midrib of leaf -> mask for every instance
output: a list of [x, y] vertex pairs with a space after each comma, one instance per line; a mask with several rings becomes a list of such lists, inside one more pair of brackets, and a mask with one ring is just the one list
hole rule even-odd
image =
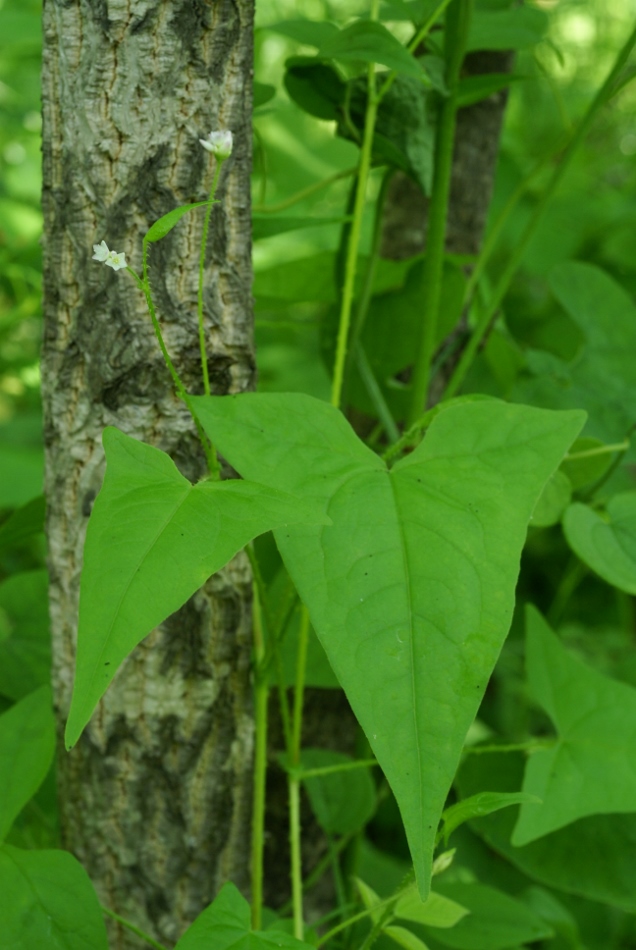
[[406, 583], [406, 590], [408, 610], [409, 634], [409, 645], [411, 665], [411, 698], [413, 713], [413, 721], [418, 764], [418, 777], [419, 811], [420, 819], [423, 814], [423, 793], [422, 770], [420, 739], [417, 717], [416, 698], [414, 639], [413, 611], [410, 576], [408, 566], [408, 560], [406, 540], [402, 527], [403, 522], [394, 480], [391, 472], [387, 470], [387, 478], [389, 483], [397, 520], [398, 531], [402, 556], [403, 570]]

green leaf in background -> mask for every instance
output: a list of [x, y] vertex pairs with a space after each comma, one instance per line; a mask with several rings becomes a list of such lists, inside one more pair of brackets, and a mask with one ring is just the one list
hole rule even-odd
[[512, 947], [552, 937], [553, 931], [526, 905], [504, 893], [491, 887], [475, 883], [440, 883], [435, 886], [440, 893], [467, 909], [469, 913], [449, 929], [425, 927], [425, 934], [429, 934], [440, 943], [458, 950], [508, 950]]
[[251, 929], [251, 917], [250, 906], [232, 883], [226, 883], [222, 888], [212, 904], [201, 913], [177, 943], [175, 950], [304, 950], [310, 950], [309, 945], [282, 931], [276, 930], [256, 932]]
[[357, 61], [383, 65], [399, 74], [405, 75], [426, 82], [427, 78], [419, 63], [386, 27], [377, 22], [368, 20], [358, 20], [321, 43], [319, 47], [319, 56], [325, 59], [333, 59], [345, 62]]
[[345, 99], [347, 86], [337, 70], [332, 64], [324, 63], [313, 57], [292, 57], [285, 62], [284, 85], [290, 97], [298, 106], [309, 114], [319, 119], [336, 121], [339, 116], [339, 110]]
[[13, 575], [0, 584], [0, 694], [15, 700], [21, 699], [29, 693], [50, 681], [50, 665], [51, 651], [49, 629], [48, 598], [48, 576], [45, 570], [23, 572]]
[[156, 221], [150, 228], [144, 237], [144, 242], [149, 243], [158, 241], [164, 237], [170, 232], [186, 213], [194, 209], [208, 205], [210, 201], [201, 201], [177, 207]]
[[339, 33], [338, 27], [333, 22], [305, 19], [282, 21], [266, 26], [267, 30], [287, 37], [306, 46], [312, 46], [317, 48], [326, 43]]
[[532, 376], [519, 381], [514, 392], [514, 400], [555, 408], [584, 408], [589, 414], [585, 434], [610, 443], [620, 442], [636, 420], [636, 393], [633, 355], [636, 350], [636, 308], [630, 298], [619, 285], [600, 269], [587, 263], [567, 262], [554, 268], [548, 282], [557, 300], [580, 329], [585, 341], [582, 350], [571, 363], [543, 351], [531, 351], [526, 354]]
[[443, 828], [442, 833], [445, 844], [454, 830], [464, 823], [478, 817], [482, 817], [513, 805], [518, 805], [522, 803], [533, 804], [540, 804], [541, 800], [534, 795], [530, 795], [524, 792], [512, 793], [490, 792], [482, 792], [460, 801], [445, 809], [442, 815]]
[[253, 86], [253, 108], [256, 109], [266, 104], [274, 98], [276, 94], [276, 87], [272, 85], [254, 81]]
[[43, 453], [41, 448], [33, 448], [28, 446], [0, 443], [0, 508], [12, 508], [24, 505], [42, 494], [43, 478]]
[[605, 813], [636, 812], [636, 773], [632, 759], [626, 750], [632, 749], [636, 732], [636, 689], [607, 677], [588, 667], [565, 650], [537, 610], [529, 605], [526, 610], [526, 664], [531, 695], [549, 715], [557, 730], [557, 740], [549, 747], [539, 749], [528, 758], [522, 790], [540, 798], [544, 804], [538, 807], [522, 804], [512, 839], [513, 845], [523, 845], [586, 816]]
[[458, 108], [470, 106], [508, 87], [515, 81], [519, 81], [522, 77], [512, 75], [508, 73], [494, 73], [481, 75], [467, 76], [460, 79], [458, 91]]
[[543, 38], [548, 26], [548, 18], [545, 12], [534, 7], [523, 5], [507, 10], [474, 11], [471, 21], [466, 51], [524, 49], [534, 46]]
[[[509, 841], [517, 818], [517, 809], [512, 807], [472, 821], [471, 828], [487, 842], [493, 849], [535, 881], [564, 892], [611, 905], [633, 914], [636, 910], [636, 890], [634, 886], [634, 856], [636, 852], [636, 814], [601, 815], [585, 818], [522, 847], [513, 846]], [[464, 760], [457, 776], [457, 785], [462, 796], [468, 797], [486, 788], [508, 793], [516, 791], [522, 786], [525, 757], [520, 753], [469, 755]]]
[[470, 912], [465, 907], [439, 893], [431, 891], [426, 901], [421, 901], [417, 888], [414, 886], [406, 891], [396, 904], [394, 912], [399, 919], [438, 928], [448, 928], [453, 927]]
[[261, 214], [253, 213], [252, 218], [252, 240], [256, 241], [292, 231], [335, 224], [341, 225], [348, 219], [340, 217], [317, 217], [313, 216], [310, 218], [298, 216], [293, 217], [289, 216], [285, 217], [275, 216], [271, 214]]
[[[421, 79], [415, 79], [410, 76], [398, 76], [380, 104], [377, 115], [372, 148], [372, 160], [379, 164], [388, 164], [405, 172], [417, 183], [424, 194], [430, 194], [432, 178], [436, 107], [430, 96], [423, 95]], [[352, 134], [351, 123], [357, 128], [361, 139], [367, 100], [366, 80], [356, 79], [351, 81], [348, 118], [344, 114], [344, 109], [339, 109], [337, 133], [344, 138], [358, 142]], [[418, 66], [422, 76], [428, 75]], [[384, 77], [381, 73], [378, 78], [380, 83]]]
[[77, 860], [69, 853], [62, 851], [24, 851], [4, 844], [0, 849], [0, 946], [14, 950], [108, 950], [107, 934], [100, 905], [88, 876]]
[[103, 438], [107, 461], [105, 483], [96, 500], [87, 531], [80, 595], [78, 642], [74, 691], [65, 736], [67, 747], [74, 745], [123, 660], [154, 627], [180, 607], [211, 575], [225, 565], [247, 542], [269, 529], [298, 520], [325, 521], [308, 505], [275, 489], [236, 480], [219, 482], [203, 481], [194, 486], [181, 475], [170, 458], [161, 451], [129, 437], [114, 428], [106, 428]]
[[548, 527], [559, 522], [571, 500], [572, 494], [572, 485], [567, 477], [560, 468], [554, 473], [546, 484], [533, 513], [531, 523], [533, 527]]
[[44, 530], [45, 502], [44, 496], [40, 495], [15, 510], [0, 527], [0, 552], [22, 544]]
[[569, 545], [579, 558], [608, 583], [629, 594], [636, 595], [636, 492], [623, 492], [612, 497], [607, 504], [605, 514], [578, 502], [567, 508], [563, 522], [564, 532]]
[[[330, 835], [344, 835], [356, 832], [363, 828], [372, 817], [376, 808], [376, 792], [369, 768], [358, 767], [303, 780], [313, 811], [322, 828]], [[350, 756], [324, 749], [303, 749], [301, 755], [301, 767], [306, 770], [350, 763], [354, 761]]]
[[391, 925], [384, 928], [383, 933], [389, 937], [399, 946], [405, 950], [428, 950], [427, 946], [416, 935], [402, 927], [394, 925]]
[[574, 491], [597, 481], [605, 474], [612, 463], [613, 456], [611, 452], [607, 451], [604, 443], [597, 439], [587, 437], [583, 437], [576, 440], [559, 468], [568, 478]]
[[528, 907], [551, 927], [557, 937], [561, 938], [570, 950], [586, 950], [581, 939], [576, 919], [564, 905], [550, 892], [537, 886], [530, 886], [519, 896]]
[[51, 695], [49, 687], [42, 687], [17, 703], [0, 716], [0, 842], [4, 839], [14, 820], [40, 786], [50, 768], [55, 748], [55, 724], [51, 706]]
[[325, 403], [299, 394], [247, 394], [224, 397], [193, 397], [202, 425], [234, 467], [247, 478], [257, 471], [262, 481], [298, 493], [322, 507], [334, 523], [327, 527], [288, 528], [274, 532], [279, 550], [338, 678], [394, 792], [402, 814], [422, 896], [428, 893], [436, 830], [465, 739], [510, 624], [520, 557], [530, 516], [540, 492], [583, 423], [583, 413], [558, 414], [486, 400], [457, 405], [438, 413], [419, 448], [388, 471], [384, 463], [358, 439], [340, 412]]

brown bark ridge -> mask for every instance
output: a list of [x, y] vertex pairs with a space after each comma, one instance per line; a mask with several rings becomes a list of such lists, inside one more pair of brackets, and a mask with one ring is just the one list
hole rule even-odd
[[[175, 396], [142, 297], [128, 274], [91, 261], [92, 245], [105, 240], [110, 248], [126, 252], [131, 266], [140, 270], [142, 237], [155, 220], [178, 205], [208, 197], [213, 161], [197, 141], [212, 129], [227, 128], [234, 132], [234, 154], [224, 165], [211, 224], [205, 295], [208, 365], [214, 393], [237, 392], [253, 384], [249, 189], [253, 0], [44, 0], [43, 108], [44, 306], [43, 378], [54, 701], [61, 735], [70, 701], [83, 544], [90, 507], [104, 476], [101, 430], [111, 424], [168, 452], [184, 475], [196, 482], [206, 470], [188, 413]], [[250, 573], [240, 555], [133, 651], [71, 754], [60, 748], [58, 767], [63, 844], [84, 864], [104, 904], [163, 941], [174, 941], [228, 878], [247, 889], [252, 743], [250, 671]], [[189, 391], [201, 391], [196, 314], [198, 261], [203, 211], [191, 213], [150, 252], [151, 281], [168, 348]], [[146, 946], [115, 923], [111, 926], [111, 946], [120, 950]]]
[[[499, 138], [507, 96], [506, 91], [501, 91], [476, 104], [458, 111], [448, 216], [446, 248], [448, 252], [458, 254], [476, 254], [480, 248], [491, 198], [499, 146]], [[381, 256], [392, 259], [404, 259], [421, 253], [425, 246], [428, 200], [417, 185], [403, 173], [397, 172], [390, 185], [385, 205]], [[509, 52], [473, 52], [466, 57], [463, 70], [464, 75], [477, 75], [510, 71], [513, 59]]]

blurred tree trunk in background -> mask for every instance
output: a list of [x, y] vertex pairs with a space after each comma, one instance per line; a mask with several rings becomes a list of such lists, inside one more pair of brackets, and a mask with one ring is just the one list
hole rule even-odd
[[[501, 128], [508, 92], [501, 91], [473, 105], [458, 110], [446, 238], [446, 252], [459, 255], [477, 255], [481, 247], [494, 183]], [[403, 259], [419, 254], [425, 249], [427, 224], [428, 200], [414, 182], [399, 171], [390, 182], [384, 210], [381, 256], [392, 259]], [[513, 54], [509, 52], [490, 51], [472, 53], [465, 57], [462, 75], [476, 75], [508, 72], [512, 68]], [[432, 383], [430, 402], [437, 402], [462, 352], [458, 351], [454, 358], [450, 358]]]
[[[480, 248], [493, 189], [495, 168], [499, 151], [499, 138], [507, 96], [507, 91], [494, 94], [482, 101], [458, 111], [446, 243], [448, 253], [476, 255]], [[417, 185], [402, 173], [397, 173], [392, 180], [386, 200], [383, 226], [382, 257], [394, 259], [404, 259], [421, 253], [425, 246], [428, 201]], [[478, 52], [467, 55], [461, 75], [477, 75], [509, 72], [514, 57], [509, 52]]]
[[[168, 452], [183, 474], [195, 482], [206, 470], [187, 410], [175, 396], [141, 295], [128, 275], [92, 261], [92, 245], [104, 240], [140, 270], [142, 236], [156, 219], [178, 205], [208, 197], [213, 163], [197, 141], [212, 129], [229, 127], [235, 135], [234, 153], [224, 167], [211, 227], [205, 295], [210, 379], [217, 394], [250, 388], [254, 371], [252, 343], [249, 180], [251, 153], [252, 0], [141, 0], [133, 5], [118, 0], [84, 3], [43, 0], [44, 303], [43, 390], [47, 462], [46, 481], [55, 706], [61, 736], [71, 696], [82, 549], [88, 516], [104, 475], [101, 429], [111, 424]], [[252, 725], [249, 673], [251, 629], [250, 574], [241, 555], [137, 648], [114, 682], [76, 748], [68, 755], [60, 742], [59, 783], [63, 844], [83, 862], [105, 904], [164, 941], [173, 941], [228, 878], [247, 888], [251, 785]], [[151, 282], [169, 350], [189, 390], [201, 392], [196, 313], [198, 259], [203, 213], [193, 212], [150, 252]], [[114, 924], [111, 931], [113, 949], [146, 946]]]

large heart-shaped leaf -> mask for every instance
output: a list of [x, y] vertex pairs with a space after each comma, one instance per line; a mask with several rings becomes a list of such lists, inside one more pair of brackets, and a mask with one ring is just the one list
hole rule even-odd
[[636, 812], [636, 770], [628, 750], [633, 749], [636, 732], [636, 689], [607, 677], [588, 667], [565, 650], [536, 609], [528, 606], [526, 616], [527, 628], [526, 657], [530, 692], [548, 714], [556, 727], [558, 735], [553, 745], [535, 752], [528, 758], [523, 785], [524, 792], [536, 795], [544, 802], [540, 807], [522, 804], [512, 840], [513, 845], [523, 845], [588, 815], [628, 812]]
[[55, 748], [55, 725], [51, 704], [51, 695], [49, 687], [42, 687], [14, 705], [0, 717], [0, 841], [4, 839], [15, 818], [39, 788], [51, 765]]
[[61, 851], [24, 851], [4, 844], [0, 849], [0, 946], [14, 950], [89, 950], [108, 950], [108, 941], [100, 906], [88, 876], [79, 863], [71, 854]]
[[428, 893], [437, 826], [470, 723], [474, 717], [511, 620], [520, 555], [530, 516], [541, 490], [584, 422], [584, 413], [555, 413], [488, 400], [453, 406], [438, 414], [420, 446], [389, 471], [383, 461], [359, 440], [341, 413], [324, 403], [300, 394], [246, 394], [238, 396], [194, 398], [197, 413], [210, 436], [240, 473], [303, 495], [321, 506], [333, 521], [331, 526], [289, 528], [275, 532], [278, 547], [337, 676], [394, 791], [401, 810], [422, 896]]
[[563, 522], [564, 533], [569, 544], [578, 557], [608, 583], [632, 595], [636, 594], [636, 492], [624, 492], [616, 495], [608, 502], [605, 515], [586, 505], [576, 502], [566, 510]]
[[232, 883], [226, 883], [221, 890], [212, 904], [202, 912], [177, 943], [175, 950], [310, 950], [309, 945], [284, 932], [277, 930], [267, 932], [251, 930], [250, 906]]
[[320, 522], [325, 517], [307, 504], [271, 487], [235, 480], [219, 482], [203, 481], [194, 486], [179, 473], [171, 459], [160, 450], [131, 438], [111, 427], [104, 432], [107, 467], [104, 485], [95, 502], [87, 532], [80, 596], [79, 623], [75, 684], [65, 737], [67, 747], [73, 746], [123, 660], [152, 629], [180, 607], [215, 572], [225, 565], [243, 546], [259, 534], [282, 525], [302, 521]]

